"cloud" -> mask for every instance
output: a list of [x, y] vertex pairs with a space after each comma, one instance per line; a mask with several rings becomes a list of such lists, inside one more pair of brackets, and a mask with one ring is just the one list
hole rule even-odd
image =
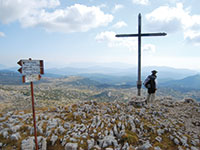
[[0, 32], [0, 37], [4, 37], [6, 35], [2, 32]]
[[200, 46], [200, 31], [198, 32], [193, 30], [189, 30], [184, 33], [184, 37], [189, 43], [193, 43], [198, 46], [199, 44]]
[[119, 28], [127, 26], [127, 25], [124, 21], [121, 21], [117, 22], [117, 23], [113, 25], [113, 28], [119, 29]]
[[134, 4], [147, 5], [149, 4], [149, 0], [132, 0], [132, 1]]
[[157, 50], [156, 49], [155, 45], [151, 44], [147, 44], [142, 47], [142, 48], [144, 52], [148, 52], [153, 53]]
[[114, 13], [120, 9], [124, 8], [124, 6], [120, 4], [116, 4], [112, 11]]
[[[123, 47], [131, 51], [137, 51], [138, 49], [138, 43], [137, 38], [119, 38], [115, 37], [116, 33], [111, 31], [107, 31], [99, 33], [96, 37], [96, 41], [99, 42], [103, 42], [107, 43], [108, 47]], [[154, 45], [150, 44], [147, 44], [142, 47], [142, 51], [147, 52], [155, 52], [155, 50], [156, 50]]]
[[54, 8], [60, 5], [60, 4], [59, 0], [33, 0], [29, 1], [25, 0], [0, 0], [0, 21], [5, 24], [11, 23], [11, 22], [22, 19], [25, 17], [36, 14], [40, 9], [47, 8]]
[[168, 6], [162, 6], [156, 9], [152, 12], [146, 15], [146, 17], [149, 23], [147, 25], [150, 29], [155, 30], [164, 30], [168, 32], [174, 32], [182, 28], [182, 20], [186, 15], [187, 17], [188, 12], [185, 12], [183, 9], [183, 8], [182, 4], [177, 4], [177, 6], [172, 8], [171, 8]]
[[62, 32], [66, 33], [71, 32], [84, 32], [89, 30], [93, 28], [96, 28], [100, 26], [105, 26], [113, 20], [113, 16], [109, 14], [106, 14], [98, 7], [93, 6], [89, 7], [85, 5], [77, 4], [67, 7], [63, 9], [56, 9], [60, 4], [59, 0], [34, 0], [30, 1], [24, 0], [18, 1], [20, 0], [10, 0], [6, 1], [0, 0], [3, 5], [0, 6], [0, 21], [3, 23], [9, 23], [18, 20], [23, 27], [30, 27], [37, 26], [41, 27], [50, 32]]
[[107, 32], [102, 32], [97, 35], [96, 37], [96, 41], [101, 42], [106, 42], [109, 48], [110, 47], [125, 47], [129, 49], [130, 50], [137, 50], [135, 49], [137, 46], [137, 41], [132, 38], [119, 38], [115, 37], [116, 33], [111, 31], [105, 31]]
[[[42, 27], [49, 31], [60, 32], [66, 32], [64, 33], [71, 32], [84, 32], [89, 30], [89, 29], [107, 25], [109, 23], [113, 20], [113, 16], [111, 15], [104, 14], [99, 8], [94, 6], [90, 7], [85, 6], [85, 5], [76, 4], [63, 10], [59, 9], [53, 12], [47, 12], [43, 10], [37, 17], [33, 16], [27, 19], [23, 25], [28, 26], [35, 26], [37, 25]], [[26, 24], [27, 21], [30, 24]]]
[[156, 9], [152, 12], [146, 15], [146, 19], [148, 20], [147, 27], [148, 28], [153, 31], [165, 31], [169, 33], [173, 33], [178, 31], [182, 31], [184, 34], [184, 38], [188, 41], [196, 43], [200, 43], [199, 39], [200, 29], [200, 14], [198, 15], [191, 15], [191, 14], [188, 8], [186, 9], [185, 10], [182, 3], [178, 3], [177, 2], [176, 7], [162, 6]]

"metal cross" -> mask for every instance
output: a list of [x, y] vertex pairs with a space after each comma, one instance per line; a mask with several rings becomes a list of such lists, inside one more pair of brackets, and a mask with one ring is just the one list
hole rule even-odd
[[138, 17], [138, 34], [117, 34], [116, 37], [138, 37], [138, 80], [137, 82], [138, 96], [142, 95], [141, 94], [141, 89], [142, 85], [141, 76], [141, 37], [144, 36], [166, 36], [167, 34], [163, 32], [164, 33], [141, 33], [141, 14], [139, 14]]

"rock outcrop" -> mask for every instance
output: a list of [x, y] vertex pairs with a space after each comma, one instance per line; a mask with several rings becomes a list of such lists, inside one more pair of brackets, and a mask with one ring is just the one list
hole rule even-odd
[[[143, 104], [139, 107], [130, 105], [130, 103], [120, 103], [116, 102], [98, 103], [94, 101], [82, 102], [65, 106], [59, 106], [54, 108], [42, 109], [38, 109], [36, 112], [38, 143], [40, 150], [48, 150], [48, 147], [57, 149], [74, 150], [98, 149], [115, 150], [140, 150], [153, 149], [157, 150], [168, 149], [190, 149], [195, 150], [200, 149], [200, 127], [199, 123], [200, 117], [200, 104], [193, 100], [174, 101], [164, 98], [149, 105]], [[34, 135], [32, 121], [32, 113], [25, 111], [17, 111], [3, 114], [0, 117], [0, 148], [5, 149], [12, 149], [31, 150], [35, 148]]]

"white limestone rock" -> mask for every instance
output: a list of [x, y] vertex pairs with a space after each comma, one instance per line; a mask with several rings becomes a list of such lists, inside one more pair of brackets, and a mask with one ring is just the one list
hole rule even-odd
[[191, 150], [199, 150], [197, 147], [191, 146]]
[[181, 144], [185, 147], [188, 147], [189, 146], [187, 142], [187, 139], [189, 139], [185, 136], [181, 136], [183, 137], [181, 138], [180, 139]]
[[67, 143], [65, 146], [65, 150], [77, 150], [78, 148], [78, 144], [76, 143]]
[[164, 130], [162, 129], [158, 129], [157, 132], [157, 133], [160, 137], [164, 132]]
[[46, 138], [42, 138], [41, 145], [41, 150], [47, 150], [47, 143]]
[[158, 135], [155, 139], [160, 143], [162, 140], [163, 139], [159, 136]]
[[4, 121], [5, 119], [6, 121], [6, 117], [0, 117], [0, 122]]
[[71, 125], [69, 122], [65, 122], [64, 124], [64, 128], [65, 128], [69, 129]]
[[57, 127], [58, 123], [59, 122], [57, 118], [55, 119], [49, 120], [47, 125], [47, 129], [45, 130], [47, 130]]
[[37, 126], [37, 132], [40, 132], [38, 133], [43, 134], [43, 128], [41, 126]]
[[19, 132], [16, 133], [11, 135], [10, 138], [12, 140], [16, 140], [16, 141], [20, 139], [21, 137]]
[[21, 150], [35, 150], [35, 146], [34, 137], [28, 137], [28, 138], [23, 140], [21, 144]]
[[58, 136], [53, 134], [50, 140], [52, 143], [52, 147], [54, 145], [58, 138]]
[[77, 142], [77, 139], [73, 138], [68, 139], [72, 142]]
[[178, 139], [176, 138], [173, 139], [174, 144], [179, 145], [180, 143]]
[[129, 144], [126, 142], [122, 148], [121, 150], [129, 150]]
[[51, 135], [52, 131], [50, 130], [45, 132], [47, 133], [45, 134], [47, 138], [48, 137]]
[[154, 147], [154, 150], [160, 150], [162, 149], [158, 146]]
[[6, 131], [3, 131], [2, 134], [4, 138], [8, 138], [9, 137], [7, 129]]
[[105, 148], [109, 146], [115, 145], [113, 146], [116, 147], [118, 146], [118, 143], [114, 136], [112, 136], [108, 135], [110, 136], [106, 136], [101, 140], [99, 140], [99, 143], [100, 147]]
[[94, 146], [94, 139], [90, 139], [92, 140], [87, 140], [88, 148], [88, 150], [92, 149]]
[[152, 147], [152, 146], [149, 141], [146, 141], [143, 145], [138, 147], [137, 150], [147, 150]]
[[58, 129], [60, 134], [62, 135], [65, 131], [66, 130], [62, 127], [64, 126], [59, 126]]

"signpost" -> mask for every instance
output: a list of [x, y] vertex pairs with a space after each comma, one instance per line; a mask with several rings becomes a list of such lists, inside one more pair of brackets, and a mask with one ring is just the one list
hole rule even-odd
[[139, 14], [138, 17], [138, 34], [117, 34], [116, 37], [138, 37], [138, 80], [137, 82], [138, 96], [142, 95], [141, 94], [141, 89], [142, 85], [141, 76], [141, 37], [143, 36], [147, 37], [152, 36], [165, 36], [168, 34], [164, 33], [141, 33], [141, 14]]
[[23, 75], [22, 78], [23, 83], [29, 83], [30, 81], [31, 89], [32, 106], [33, 116], [34, 133], [35, 137], [35, 144], [36, 150], [38, 150], [37, 136], [36, 123], [35, 115], [34, 100], [34, 99], [33, 82], [39, 80], [40, 80], [41, 76], [41, 74], [44, 74], [44, 71], [43, 60], [32, 60], [30, 57], [28, 60], [24, 59], [17, 62], [21, 67], [21, 68], [17, 70]]

